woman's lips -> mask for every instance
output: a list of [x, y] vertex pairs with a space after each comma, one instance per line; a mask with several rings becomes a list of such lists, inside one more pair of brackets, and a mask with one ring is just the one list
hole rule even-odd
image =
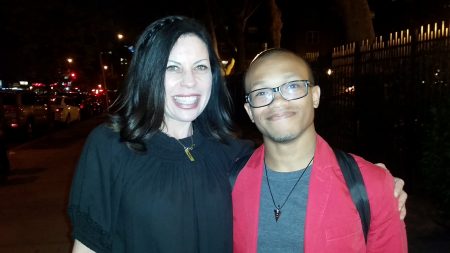
[[189, 96], [173, 96], [173, 99], [176, 105], [181, 108], [185, 109], [189, 109], [196, 108], [200, 99], [200, 96], [196, 95], [191, 95]]

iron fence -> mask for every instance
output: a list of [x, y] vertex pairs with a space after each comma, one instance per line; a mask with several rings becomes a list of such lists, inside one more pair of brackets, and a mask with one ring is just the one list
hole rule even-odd
[[[376, 38], [374, 42], [365, 41], [352, 43], [334, 48], [331, 54], [322, 56], [310, 53], [310, 61], [322, 90], [322, 99], [317, 116], [318, 131], [327, 138], [333, 145], [362, 155], [373, 161], [383, 161], [390, 167], [395, 168], [394, 174], [413, 182], [417, 179], [419, 174], [417, 168], [422, 165], [420, 161], [422, 157], [424, 144], [430, 137], [427, 133], [428, 123], [432, 121], [432, 111], [449, 104], [450, 86], [450, 41], [448, 24], [443, 21], [432, 25], [422, 26], [416, 29], [391, 33], [386, 41], [382, 36]], [[437, 121], [449, 121], [442, 112]]]

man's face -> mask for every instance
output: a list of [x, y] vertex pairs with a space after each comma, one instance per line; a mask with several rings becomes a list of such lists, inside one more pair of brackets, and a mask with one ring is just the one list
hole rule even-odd
[[[253, 108], [247, 103], [244, 106], [249, 116], [263, 135], [264, 139], [272, 142], [285, 143], [295, 140], [301, 135], [310, 133], [315, 134], [313, 122], [314, 120], [314, 108], [318, 108], [320, 96], [320, 89], [317, 85], [309, 88], [307, 96], [299, 99], [286, 101], [277, 91], [273, 102], [265, 107]], [[257, 89], [266, 88], [274, 88], [291, 81], [298, 80], [311, 80], [308, 69], [304, 62], [294, 55], [289, 53], [279, 52], [265, 57], [254, 63], [250, 68], [245, 79], [246, 91], [250, 92]]]

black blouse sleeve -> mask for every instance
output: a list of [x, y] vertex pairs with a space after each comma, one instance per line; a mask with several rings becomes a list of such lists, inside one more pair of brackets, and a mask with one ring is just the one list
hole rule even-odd
[[243, 159], [241, 158], [249, 157], [253, 152], [255, 147], [255, 143], [249, 140], [230, 137], [227, 141], [228, 145], [225, 145], [225, 151], [230, 160], [230, 163], [228, 167], [229, 171], [227, 172], [229, 172], [233, 164], [237, 161]]
[[89, 248], [97, 252], [109, 252], [111, 248], [111, 234], [113, 230], [114, 223], [113, 218], [117, 208], [116, 192], [117, 172], [114, 168], [114, 155], [113, 148], [114, 137], [106, 126], [101, 125], [92, 131], [87, 139], [80, 157], [73, 180], [70, 194], [68, 210], [69, 215], [73, 228], [73, 238], [81, 242]]

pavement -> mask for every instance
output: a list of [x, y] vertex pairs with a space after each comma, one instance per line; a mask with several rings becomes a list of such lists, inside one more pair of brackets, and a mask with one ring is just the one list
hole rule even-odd
[[70, 235], [70, 226], [66, 212], [69, 190], [74, 169], [86, 136], [91, 129], [103, 119], [94, 118], [89, 120], [80, 122], [73, 126], [77, 130], [69, 129], [64, 129], [10, 149], [10, 159], [12, 167], [11, 174], [6, 184], [0, 185], [0, 252], [5, 253], [66, 253], [71, 252], [72, 242]]

